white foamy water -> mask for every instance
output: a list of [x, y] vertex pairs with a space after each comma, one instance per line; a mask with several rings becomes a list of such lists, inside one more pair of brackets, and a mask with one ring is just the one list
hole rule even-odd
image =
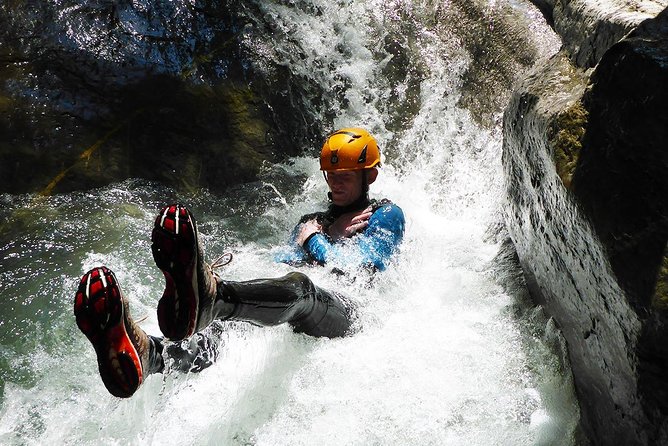
[[[342, 445], [571, 445], [579, 418], [569, 373], [540, 337], [546, 323], [536, 316], [533, 326], [520, 316], [521, 296], [509, 295], [502, 275], [495, 273], [494, 260], [502, 245], [489, 231], [498, 225], [503, 204], [500, 129], [482, 130], [457, 103], [460, 77], [468, 62], [464, 51], [421, 22], [433, 6], [407, 2], [368, 2], [326, 3], [281, 2], [262, 5], [263, 18], [274, 23], [274, 49], [259, 41], [247, 42], [262, 64], [262, 56], [281, 57], [294, 73], [331, 91], [343, 91], [327, 98], [337, 111], [331, 127], [365, 125], [377, 135], [386, 161], [371, 196], [391, 199], [403, 208], [407, 218], [406, 237], [396, 261], [370, 283], [361, 274], [354, 282], [330, 273], [328, 268], [302, 268], [319, 286], [344, 292], [359, 302], [358, 332], [344, 339], [316, 339], [292, 333], [288, 326], [261, 328], [242, 323], [224, 323], [222, 355], [215, 365], [198, 374], [152, 374], [132, 399], [122, 400], [109, 396], [98, 375], [93, 348], [77, 330], [70, 310], [79, 276], [89, 268], [102, 263], [114, 270], [129, 297], [133, 316], [147, 316], [141, 325], [150, 334], [159, 335], [155, 310], [163, 285], [162, 275], [152, 263], [148, 239], [155, 211], [176, 198], [193, 206], [210, 259], [228, 250], [235, 258], [221, 273], [232, 280], [280, 276], [293, 268], [273, 262], [273, 253], [283, 244], [299, 216], [325, 206], [326, 188], [314, 158], [297, 158], [283, 166], [285, 175], [308, 178], [297, 195], [272, 184], [259, 184], [224, 197], [208, 193], [183, 197], [154, 184], [130, 181], [92, 192], [60, 196], [37, 202], [28, 197], [3, 197], [16, 221], [24, 222], [20, 238], [4, 242], [1, 286], [3, 347], [1, 353], [4, 389], [0, 419], [0, 444]], [[392, 93], [406, 94], [407, 84], [385, 80], [378, 59], [386, 27], [398, 26], [407, 16], [418, 21], [415, 58], [422, 64], [420, 102], [404, 131], [390, 131], [385, 124], [391, 117], [383, 104]], [[301, 47], [304, 57], [296, 57], [290, 45]], [[556, 337], [548, 323], [546, 339]]]

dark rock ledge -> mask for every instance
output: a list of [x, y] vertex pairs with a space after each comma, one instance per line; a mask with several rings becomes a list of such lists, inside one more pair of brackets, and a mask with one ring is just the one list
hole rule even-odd
[[[204, 8], [188, 2], [153, 2], [148, 6], [134, 2], [79, 2], [66, 8], [59, 2], [32, 2], [29, 9], [21, 2], [0, 3], [0, 168], [0, 193], [63, 193], [97, 187], [134, 177], [156, 181], [179, 190], [192, 191], [204, 187], [220, 192], [234, 185], [258, 180], [265, 166], [303, 152], [305, 142], [322, 133], [317, 120], [307, 115], [301, 97], [319, 97], [317, 87], [295, 78], [281, 66], [273, 67], [269, 76], [256, 72], [252, 56], [239, 44], [246, 39], [259, 41], [265, 32], [261, 24], [255, 24], [246, 12], [252, 8], [230, 2], [207, 2]], [[277, 115], [277, 109], [291, 118]], [[303, 88], [315, 89], [305, 94]]]
[[581, 0], [552, 2], [547, 0], [538, 5], [563, 39], [562, 51], [534, 70], [516, 88], [504, 116], [504, 166], [509, 202], [505, 219], [533, 296], [559, 325], [566, 339], [582, 416], [583, 427], [593, 445], [668, 445], [668, 137], [668, 9], [668, 1], [629, 2], [617, 4]]

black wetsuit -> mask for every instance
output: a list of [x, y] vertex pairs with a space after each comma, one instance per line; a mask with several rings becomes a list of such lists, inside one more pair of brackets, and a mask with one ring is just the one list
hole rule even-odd
[[230, 314], [218, 316], [224, 320], [238, 320], [251, 322], [259, 325], [270, 326], [285, 323], [292, 325], [295, 331], [317, 337], [342, 337], [349, 331], [353, 314], [353, 307], [349, 299], [340, 294], [323, 289], [315, 285], [304, 273], [293, 272], [276, 279], [259, 279], [241, 282], [218, 281], [218, 298], [235, 306]]
[[[240, 282], [217, 280], [216, 319], [220, 321], [244, 321], [263, 326], [271, 326], [287, 323], [293, 327], [294, 331], [317, 337], [342, 337], [349, 333], [354, 319], [355, 307], [346, 296], [317, 287], [304, 273], [292, 272], [280, 278], [260, 279]], [[215, 323], [183, 342], [166, 344], [167, 357], [173, 359], [173, 367], [182, 371], [199, 371], [211, 365], [217, 357], [220, 340], [220, 328]], [[163, 371], [163, 338], [151, 337], [151, 345], [148, 373]]]

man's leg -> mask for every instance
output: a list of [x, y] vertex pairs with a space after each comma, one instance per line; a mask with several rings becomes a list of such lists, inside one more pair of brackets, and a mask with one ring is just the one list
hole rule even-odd
[[218, 300], [234, 305], [232, 310], [217, 315], [220, 319], [247, 321], [261, 325], [275, 325], [287, 323], [293, 326], [295, 331], [318, 337], [340, 337], [348, 334], [352, 323], [354, 310], [350, 301], [340, 294], [331, 292], [316, 286], [304, 273], [293, 272], [279, 278], [254, 280], [242, 282], [218, 281]]
[[78, 327], [88, 337], [96, 352], [100, 375], [105, 386], [112, 395], [122, 398], [130, 397], [135, 393], [149, 374], [166, 371], [166, 360], [169, 365], [169, 369], [184, 372], [198, 372], [212, 365], [219, 353], [222, 328], [220, 324], [215, 324], [185, 340], [173, 343], [165, 342], [163, 338], [148, 335], [135, 323], [130, 314], [128, 302], [113, 272], [102, 265], [87, 272], [82, 278], [75, 296], [74, 311]]
[[161, 330], [170, 339], [176, 341], [186, 338], [208, 326], [214, 319], [250, 321], [262, 325], [289, 323], [298, 331], [314, 336], [338, 337], [344, 335], [350, 328], [353, 311], [352, 307], [344, 296], [316, 287], [306, 275], [294, 272], [278, 279], [261, 279], [242, 282], [228, 282], [216, 279], [208, 265], [203, 262], [203, 251], [199, 243], [195, 219], [187, 208], [177, 205], [170, 205], [163, 208], [156, 219], [152, 235], [152, 252], [157, 265], [163, 272], [166, 282], [166, 288], [158, 306], [158, 319]]
[[[241, 320], [263, 325], [275, 325], [288, 322], [297, 331], [314, 336], [339, 337], [349, 333], [354, 309], [344, 297], [315, 286], [305, 274], [294, 272], [280, 278], [236, 282], [217, 280], [210, 269], [203, 261], [203, 252], [198, 240], [195, 220], [186, 208], [175, 205], [164, 207], [156, 219], [152, 235], [152, 252], [157, 265], [163, 271], [166, 281], [165, 290], [158, 306], [158, 319], [160, 328], [169, 339], [177, 342], [166, 345], [167, 358], [173, 359], [173, 367], [182, 371], [198, 371], [211, 365], [218, 353], [220, 333], [207, 328], [213, 320]], [[109, 392], [118, 397], [129, 397], [137, 390], [148, 374], [162, 371], [165, 366], [163, 358], [163, 340], [146, 334], [131, 318], [127, 301], [113, 273], [106, 266], [91, 270], [82, 277], [75, 299], [74, 310], [78, 326], [94, 346], [102, 379]]]
[[162, 371], [164, 364], [162, 356], [162, 344], [159, 339], [148, 336], [133, 320], [130, 314], [128, 303], [112, 271], [105, 267], [98, 267], [87, 272], [82, 278], [75, 296], [74, 311], [78, 327], [88, 337], [96, 352], [100, 375], [106, 387], [113, 396], [126, 398], [134, 394], [148, 374]]
[[[240, 282], [218, 280], [218, 294], [211, 317], [220, 320], [238, 320], [265, 326], [270, 326], [286, 323], [290, 324], [296, 332], [300, 332], [317, 337], [339, 337], [349, 334], [354, 312], [354, 308], [345, 297], [315, 286], [307, 276], [301, 273], [293, 272], [283, 277], [272, 279], [262, 279]], [[223, 326], [219, 323], [213, 323], [203, 330], [184, 340], [165, 344], [166, 360], [169, 364], [169, 368], [185, 372], [198, 372], [212, 365], [219, 353]]]
[[[220, 320], [238, 320], [265, 326], [270, 326], [286, 323], [290, 324], [296, 332], [300, 332], [317, 337], [340, 337], [349, 334], [354, 312], [354, 308], [345, 297], [315, 286], [307, 276], [301, 273], [293, 272], [283, 277], [272, 279], [262, 279], [240, 282], [218, 280], [218, 294], [211, 317]], [[219, 353], [223, 326], [219, 323], [213, 323], [203, 330], [184, 340], [165, 344], [166, 360], [169, 364], [169, 368], [185, 372], [198, 372], [212, 365]]]
[[222, 347], [222, 335], [224, 328], [222, 324], [218, 323], [213, 323], [203, 330], [184, 340], [175, 342], [166, 342], [164, 348], [165, 353], [166, 369], [179, 371], [184, 373], [195, 372], [199, 372], [211, 366], [216, 361]]
[[165, 290], [158, 304], [158, 321], [162, 333], [171, 340], [176, 341], [184, 339], [205, 328], [213, 320], [212, 315], [216, 292], [216, 282], [211, 270], [203, 261], [203, 251], [199, 242], [196, 222], [187, 208], [177, 205], [170, 205], [163, 208], [156, 218], [152, 234], [152, 253], [157, 266], [164, 274], [166, 283]]

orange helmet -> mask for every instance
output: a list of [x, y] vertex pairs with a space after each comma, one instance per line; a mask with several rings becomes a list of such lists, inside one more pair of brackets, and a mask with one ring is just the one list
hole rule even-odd
[[330, 135], [325, 142], [322, 148], [320, 156], [320, 169], [324, 171], [351, 170], [369, 169], [380, 165], [380, 152], [375, 139], [365, 130], [361, 128], [343, 128]]

